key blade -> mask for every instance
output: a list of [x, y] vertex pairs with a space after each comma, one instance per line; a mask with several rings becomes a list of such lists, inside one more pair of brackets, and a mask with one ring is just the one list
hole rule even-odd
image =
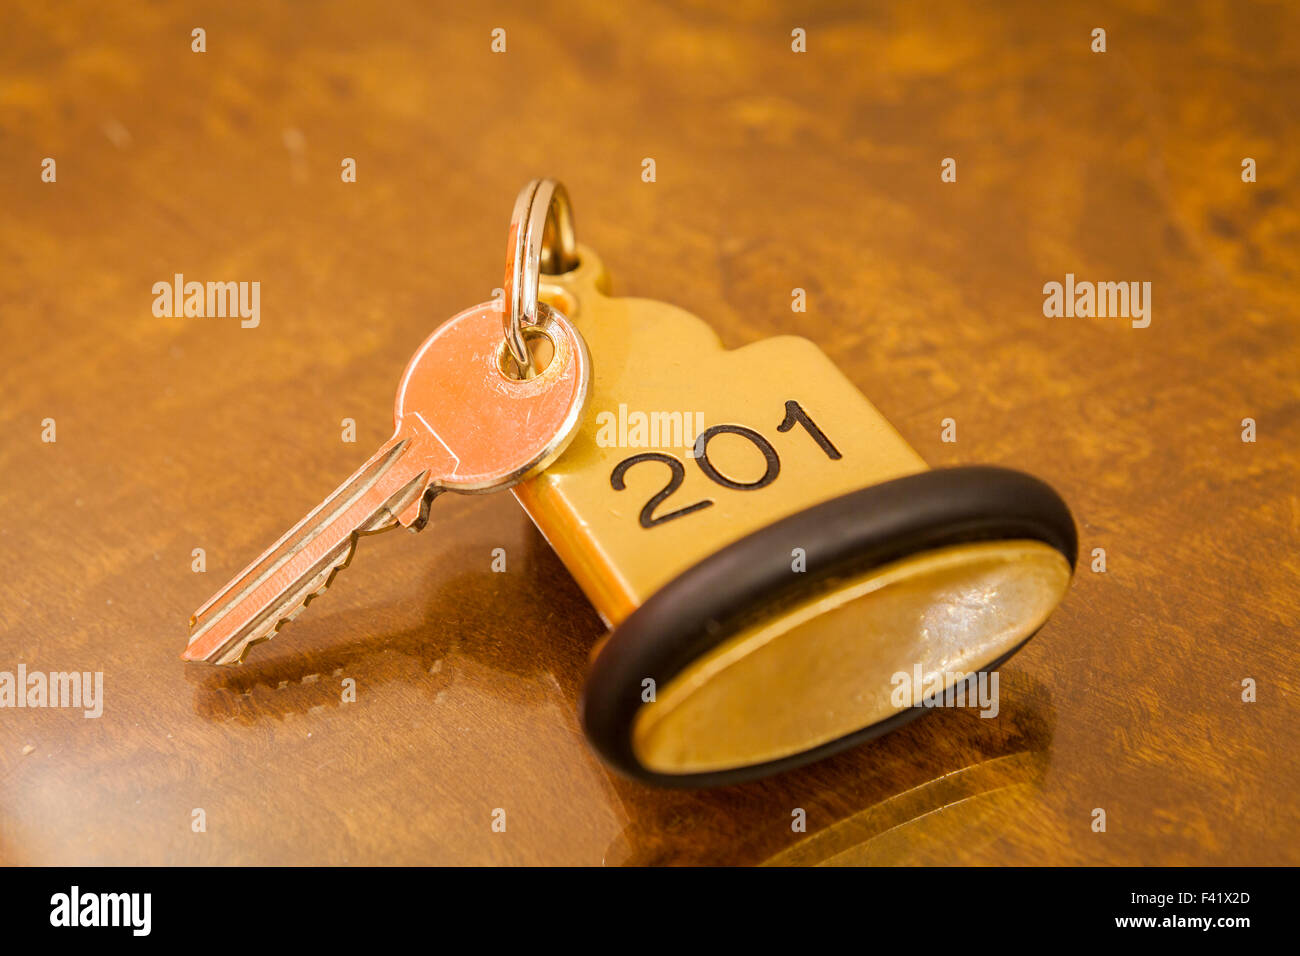
[[409, 525], [421, 523], [428, 507], [425, 494], [430, 485], [430, 457], [427, 453], [411, 455], [413, 438], [395, 436], [332, 494], [199, 609], [191, 618], [191, 635], [182, 659], [217, 664], [239, 663], [252, 645], [270, 638], [331, 584], [335, 575], [350, 562], [358, 537], [393, 527], [398, 522]]

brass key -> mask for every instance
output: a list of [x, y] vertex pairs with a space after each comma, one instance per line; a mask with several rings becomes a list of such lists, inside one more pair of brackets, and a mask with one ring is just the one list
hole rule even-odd
[[523, 335], [545, 348], [538, 336], [548, 341], [552, 355], [543, 368], [541, 354], [530, 365], [531, 376], [522, 378], [502, 336], [502, 305], [494, 302], [472, 307], [442, 324], [419, 348], [405, 370], [395, 398], [395, 433], [371, 458], [324, 501], [194, 614], [184, 659], [219, 664], [240, 663], [251, 645], [270, 638], [330, 584], [335, 574], [349, 563], [358, 537], [401, 525], [415, 532], [427, 523], [429, 502], [440, 492], [482, 493], [507, 488], [550, 464], [565, 448], [580, 424], [590, 382], [590, 360], [584, 342], [561, 312], [539, 304], [536, 324], [525, 327]]

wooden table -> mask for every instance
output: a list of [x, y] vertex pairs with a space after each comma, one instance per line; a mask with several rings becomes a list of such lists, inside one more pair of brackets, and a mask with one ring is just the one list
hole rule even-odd
[[[737, 863], [782, 862], [1144, 864], [1300, 863], [1295, 643], [1300, 415], [1298, 12], [1283, 5], [1129, 5], [1092, 13], [1035, 3], [927, 7], [901, 2], [866, 14], [833, 2], [797, 15], [662, 3], [636, 12], [597, 2], [462, 7], [439, 16], [414, 1], [386, 6], [267, 4], [146, 7], [8, 5], [0, 16], [0, 330], [4, 345], [0, 503], [0, 671], [103, 671], [103, 717], [66, 709], [0, 709], [0, 860], [10, 863]], [[366, 542], [327, 596], [238, 670], [181, 665], [188, 614], [387, 438], [396, 375], [433, 325], [500, 286], [506, 224], [515, 191], [534, 174], [563, 178], [575, 200], [580, 237], [604, 256], [620, 293], [669, 301], [709, 320], [730, 348], [781, 332], [816, 340], [931, 464], [1000, 463], [1038, 474], [1059, 488], [1079, 518], [1082, 560], [1073, 590], [1042, 634], [1002, 670], [1002, 715], [939, 711], [876, 743], [769, 781], [709, 792], [659, 792], [611, 776], [587, 748], [574, 709], [600, 621], [510, 495], [442, 500], [430, 531]], [[1152, 322], [1043, 316], [1043, 283], [1078, 279], [1152, 282]], [[173, 277], [261, 282], [260, 320], [155, 317], [151, 287]], [[792, 288], [807, 289], [808, 312], [791, 312]], [[510, 555], [507, 574], [489, 569], [496, 547]], [[1108, 52], [1091, 52], [1093, 28], [1106, 28]], [[943, 158], [957, 159], [957, 182], [940, 181]], [[791, 52], [793, 28], [807, 30], [807, 53]], [[1242, 182], [1242, 158], [1256, 159], [1258, 182]], [[941, 442], [942, 419], [957, 421], [958, 442]], [[807, 811], [808, 833], [791, 832], [793, 809]], [[206, 53], [191, 52], [193, 28], [206, 29]], [[493, 28], [506, 29], [506, 53], [491, 52]], [[57, 182], [42, 182], [42, 158], [55, 158]], [[343, 158], [356, 159], [357, 182], [341, 181]], [[1257, 422], [1257, 442], [1242, 442], [1243, 418]]]

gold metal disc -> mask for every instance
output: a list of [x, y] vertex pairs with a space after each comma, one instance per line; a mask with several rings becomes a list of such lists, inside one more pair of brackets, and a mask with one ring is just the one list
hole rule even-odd
[[633, 749], [645, 768], [668, 775], [726, 770], [776, 760], [823, 744], [897, 715], [896, 675], [921, 673], [927, 683], [951, 674], [975, 672], [999, 659], [1038, 630], [1068, 590], [1072, 569], [1063, 553], [1040, 541], [1018, 540], [964, 544], [928, 551], [867, 572], [734, 636], [698, 659], [658, 690], [656, 702], [642, 706], [633, 726]]

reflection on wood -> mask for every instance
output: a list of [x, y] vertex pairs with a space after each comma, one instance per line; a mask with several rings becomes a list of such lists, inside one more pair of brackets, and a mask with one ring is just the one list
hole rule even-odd
[[1001, 757], [955, 771], [861, 811], [843, 821], [809, 835], [806, 839], [766, 860], [764, 865], [781, 866], [827, 865], [951, 865], [954, 843], [968, 850], [979, 849], [994, 839], [1007, 821], [1024, 814], [1047, 766], [1046, 754], [1023, 753]]

